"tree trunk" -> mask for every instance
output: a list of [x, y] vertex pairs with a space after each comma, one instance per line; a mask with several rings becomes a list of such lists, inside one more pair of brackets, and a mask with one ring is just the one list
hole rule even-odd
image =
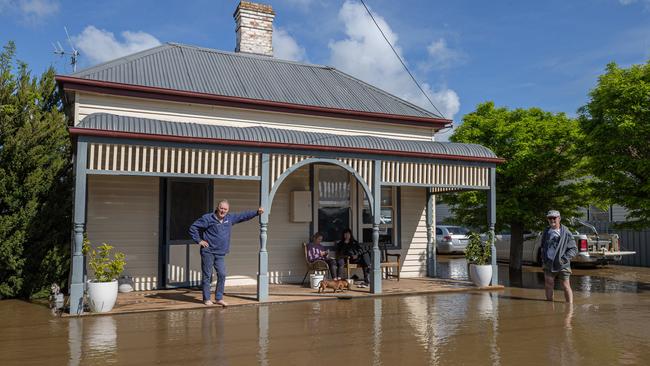
[[524, 238], [524, 231], [523, 224], [519, 223], [511, 223], [510, 253], [510, 257], [509, 268], [513, 270], [521, 271], [522, 267], [523, 246]]

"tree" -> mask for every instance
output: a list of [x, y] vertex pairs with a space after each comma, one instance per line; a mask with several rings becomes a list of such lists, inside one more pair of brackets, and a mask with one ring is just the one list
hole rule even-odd
[[70, 143], [54, 77], [55, 73], [52, 67], [39, 77], [32, 77], [26, 64], [15, 61], [15, 45], [10, 41], [0, 53], [0, 297], [28, 297], [37, 293], [55, 281], [61, 284], [66, 280], [69, 264], [71, 217], [71, 174]]
[[[489, 148], [506, 162], [496, 166], [496, 197], [497, 231], [509, 228], [511, 232], [510, 268], [521, 270], [524, 234], [525, 230], [538, 230], [546, 226], [545, 215], [548, 210], [557, 209], [566, 217], [577, 215], [577, 208], [585, 205], [588, 196], [584, 181], [580, 179], [583, 175], [581, 159], [578, 153], [580, 133], [576, 122], [562, 113], [554, 114], [537, 108], [509, 110], [505, 108], [495, 108], [493, 101], [479, 105], [475, 111], [465, 116], [462, 124], [451, 137], [453, 142], [476, 143]], [[473, 227], [486, 227], [487, 207], [487, 193], [473, 191], [444, 197], [444, 201], [450, 204], [456, 222]]]
[[589, 169], [597, 180], [593, 184], [594, 194], [604, 202], [611, 204], [620, 204], [629, 210], [629, 219], [625, 226], [640, 228], [650, 226], [650, 60], [644, 65], [634, 65], [627, 69], [618, 67], [615, 63], [608, 64], [606, 73], [600, 76], [598, 84], [590, 93], [590, 102], [579, 110], [580, 115], [579, 120], [580, 126], [585, 136], [585, 142], [582, 150], [587, 159]]

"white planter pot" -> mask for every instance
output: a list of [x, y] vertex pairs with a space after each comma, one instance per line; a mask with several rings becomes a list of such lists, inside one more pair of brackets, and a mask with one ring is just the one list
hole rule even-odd
[[90, 308], [92, 312], [109, 312], [113, 307], [116, 301], [118, 292], [118, 280], [114, 280], [110, 282], [99, 282], [89, 281], [87, 284], [87, 289]]
[[489, 285], [491, 281], [492, 275], [492, 265], [482, 265], [470, 264], [470, 278], [474, 285], [480, 287], [485, 287]]

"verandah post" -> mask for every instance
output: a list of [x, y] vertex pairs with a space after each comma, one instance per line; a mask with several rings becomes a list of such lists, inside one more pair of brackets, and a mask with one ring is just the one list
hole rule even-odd
[[260, 227], [260, 246], [258, 266], [257, 289], [257, 301], [264, 301], [268, 300], [269, 290], [268, 263], [267, 241], [268, 221], [270, 208], [269, 203], [270, 177], [270, 154], [264, 153], [260, 156], [261, 162], [260, 198], [260, 207], [264, 208], [264, 213], [259, 217]]
[[375, 160], [374, 164], [372, 184], [372, 192], [373, 196], [372, 205], [373, 217], [372, 238], [373, 242], [372, 255], [372, 269], [370, 285], [371, 293], [376, 294], [382, 293], [382, 283], [381, 285], [382, 276], [380, 264], [379, 237], [379, 230], [381, 207], [381, 160]]
[[427, 188], [426, 195], [426, 221], [427, 243], [426, 251], [427, 255], [427, 277], [436, 277], [437, 273], [437, 265], [435, 236], [433, 234], [434, 203], [434, 199], [435, 197], [432, 188]]
[[87, 142], [81, 140], [77, 142], [77, 148], [75, 162], [75, 184], [73, 213], [74, 233], [74, 241], [72, 244], [71, 272], [69, 294], [70, 314], [78, 315], [83, 313], [84, 277], [84, 256], [82, 251], [83, 245], [85, 226], [87, 174], [86, 170], [87, 158]]
[[488, 228], [490, 237], [491, 255], [492, 277], [491, 285], [498, 285], [498, 268], [496, 258], [495, 235], [496, 211], [496, 168], [492, 166], [489, 170], [489, 180], [490, 188], [488, 196]]

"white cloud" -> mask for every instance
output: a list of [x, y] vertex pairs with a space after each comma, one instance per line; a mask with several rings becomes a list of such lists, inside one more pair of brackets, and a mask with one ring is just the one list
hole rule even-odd
[[52, 0], [19, 0], [19, 6], [21, 10], [26, 16], [35, 18], [40, 19], [58, 12], [59, 8], [59, 2]]
[[117, 40], [112, 32], [102, 30], [90, 25], [85, 28], [81, 34], [72, 37], [75, 46], [80, 50], [82, 57], [86, 57], [92, 64], [103, 62], [117, 58], [143, 50], [151, 48], [161, 44], [161, 42], [153, 36], [147, 33], [139, 31], [137, 32], [125, 31], [121, 33], [123, 41]]
[[306, 61], [306, 53], [304, 48], [298, 45], [296, 41], [286, 30], [279, 28], [274, 28], [272, 41], [273, 43], [273, 49], [274, 57], [276, 58], [295, 61]]
[[428, 68], [445, 69], [461, 64], [465, 62], [465, 56], [462, 52], [448, 48], [447, 42], [444, 38], [440, 38], [433, 41], [427, 48], [429, 59], [425, 64]]
[[644, 4], [645, 11], [646, 10], [650, 10], [650, 0], [619, 0], [619, 3], [625, 6], [637, 3]]
[[58, 0], [0, 0], [0, 13], [7, 11], [8, 12], [14, 12], [20, 14], [24, 22], [31, 23], [36, 23], [50, 16], [55, 14], [59, 11], [60, 5]]
[[[426, 98], [414, 83], [392, 51], [361, 4], [345, 1], [339, 12], [339, 19], [344, 23], [346, 38], [342, 40], [330, 42], [330, 64], [347, 73], [433, 112], [435, 111]], [[443, 86], [434, 89], [429, 83], [424, 82], [420, 84], [429, 97], [446, 118], [452, 119], [455, 114], [459, 111], [460, 101], [456, 92]], [[374, 13], [375, 19], [400, 56], [399, 38], [383, 18]]]

